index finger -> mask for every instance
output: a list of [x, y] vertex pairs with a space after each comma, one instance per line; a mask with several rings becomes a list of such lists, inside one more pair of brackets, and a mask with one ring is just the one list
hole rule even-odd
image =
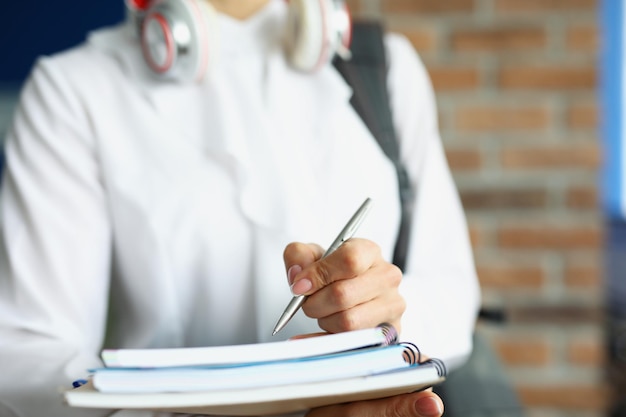
[[309, 295], [330, 284], [336, 281], [353, 278], [361, 274], [370, 268], [374, 262], [380, 255], [380, 248], [373, 242], [366, 239], [352, 238], [343, 243], [337, 250], [304, 268], [297, 274], [293, 278], [293, 284], [291, 288], [294, 295]]
[[292, 242], [287, 245], [283, 253], [283, 258], [288, 277], [289, 285], [292, 285], [295, 277], [302, 269], [307, 267], [322, 257], [324, 252], [323, 248], [316, 244], [310, 243]]

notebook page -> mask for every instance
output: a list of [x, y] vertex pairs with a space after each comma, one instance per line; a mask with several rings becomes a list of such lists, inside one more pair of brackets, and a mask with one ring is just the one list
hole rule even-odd
[[134, 367], [141, 368], [204, 365], [220, 365], [265, 362], [272, 361], [294, 359], [334, 353], [363, 347], [387, 345], [390, 339], [389, 328], [379, 327], [301, 339], [264, 343], [225, 346], [161, 349], [107, 349], [102, 352], [102, 358], [106, 367]]

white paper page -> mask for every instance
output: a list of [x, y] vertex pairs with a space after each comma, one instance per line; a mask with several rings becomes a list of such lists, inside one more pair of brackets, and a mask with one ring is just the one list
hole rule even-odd
[[367, 346], [378, 346], [387, 344], [386, 331], [380, 327], [373, 328], [301, 339], [276, 342], [239, 345], [190, 348], [156, 349], [107, 349], [102, 352], [102, 358], [106, 367], [158, 367], [237, 364], [255, 362], [264, 362], [309, 357], [339, 352]]

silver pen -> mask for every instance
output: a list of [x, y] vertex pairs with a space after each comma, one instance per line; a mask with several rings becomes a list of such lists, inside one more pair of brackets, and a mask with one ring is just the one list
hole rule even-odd
[[[366, 198], [366, 199], [344, 227], [337, 237], [323, 255], [322, 258], [326, 257], [332, 253], [342, 245], [347, 240], [354, 236], [356, 231], [364, 219], [371, 206], [371, 198]], [[285, 309], [278, 321], [273, 331], [272, 335], [274, 335], [280, 331], [289, 321], [303, 304], [307, 297], [304, 295], [293, 296], [291, 301]]]

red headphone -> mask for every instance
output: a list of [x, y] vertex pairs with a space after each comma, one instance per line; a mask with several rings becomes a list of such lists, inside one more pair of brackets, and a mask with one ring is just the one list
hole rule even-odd
[[[207, 0], [126, 0], [126, 5], [138, 23], [142, 50], [145, 60], [154, 73], [167, 78], [182, 81], [201, 81], [206, 75], [217, 35], [215, 31], [216, 12]], [[313, 72], [332, 60], [335, 55], [348, 59], [351, 37], [351, 20], [348, 8], [343, 0], [290, 0], [285, 40], [285, 52], [288, 60], [295, 69], [306, 72]]]

